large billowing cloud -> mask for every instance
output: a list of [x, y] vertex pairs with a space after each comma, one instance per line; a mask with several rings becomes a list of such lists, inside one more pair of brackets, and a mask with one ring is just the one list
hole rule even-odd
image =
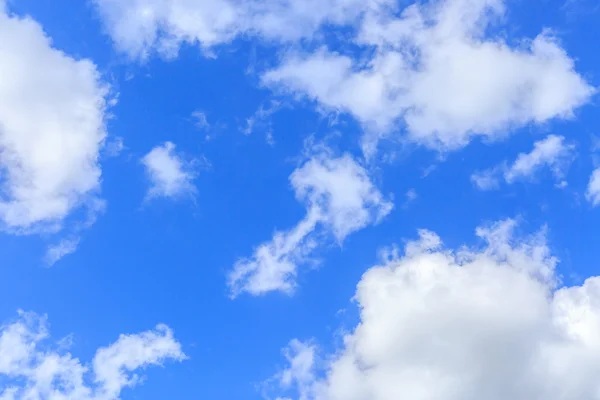
[[369, 269], [358, 284], [356, 299], [360, 308], [360, 322], [344, 339], [344, 343], [337, 353], [327, 357], [320, 355], [316, 344], [293, 341], [285, 353], [291, 365], [276, 377], [285, 389], [290, 389], [291, 398], [322, 400], [390, 400], [399, 399], [457, 400], [600, 399], [600, 277], [591, 277], [580, 286], [562, 286], [555, 270], [557, 259], [550, 254], [543, 232], [528, 238], [514, 237], [515, 221], [508, 220], [477, 231], [477, 235], [488, 244], [481, 249], [462, 248], [455, 251], [444, 249], [438, 236], [428, 231], [420, 231], [420, 239], [407, 245], [403, 256], [392, 250], [383, 264]]
[[11, 15], [0, 1], [0, 46], [2, 53], [0, 60], [0, 187], [0, 228], [11, 231], [25, 232], [60, 228], [64, 220], [76, 209], [86, 205], [92, 214], [100, 208], [100, 201], [97, 197], [100, 186], [101, 169], [98, 163], [99, 151], [106, 137], [105, 122], [108, 88], [102, 81], [95, 65], [89, 60], [77, 60], [55, 48], [40, 26], [34, 20]]
[[57, 400], [61, 399], [78, 400], [119, 400], [122, 389], [135, 386], [142, 380], [135, 372], [151, 366], [161, 366], [168, 360], [180, 361], [186, 358], [181, 349], [181, 345], [174, 339], [172, 331], [165, 325], [159, 325], [153, 330], [131, 335], [121, 335], [116, 342], [106, 347], [98, 349], [91, 365], [83, 364], [63, 349], [48, 347], [49, 333], [46, 318], [32, 313], [20, 312], [18, 320], [0, 327], [0, 400]]
[[229, 276], [229, 284], [234, 296], [242, 292], [258, 295], [273, 291], [281, 291], [289, 293], [294, 289], [298, 265], [308, 262], [313, 251], [319, 244], [319, 240], [331, 236], [340, 244], [348, 235], [380, 220], [391, 211], [392, 205], [373, 184], [367, 172], [357, 161], [347, 154], [340, 157], [333, 157], [327, 151], [315, 155], [292, 173], [290, 180], [298, 200], [304, 204], [307, 210], [305, 218], [290, 230], [275, 233], [271, 241], [262, 244], [256, 248], [251, 258], [238, 260]]
[[323, 48], [313, 53], [290, 53], [281, 64], [263, 75], [263, 82], [267, 86], [307, 97], [330, 109], [348, 112], [364, 125], [369, 133], [364, 140], [364, 149], [368, 154], [374, 151], [378, 138], [398, 129], [406, 130], [411, 140], [445, 150], [463, 147], [476, 135], [494, 138], [506, 135], [507, 130], [531, 123], [543, 123], [554, 118], [570, 118], [577, 107], [585, 103], [595, 91], [575, 70], [574, 63], [550, 32], [542, 32], [532, 40], [522, 40], [519, 46], [509, 44], [501, 35], [489, 35], [492, 24], [504, 15], [504, 0], [442, 0], [416, 4], [405, 8], [399, 17], [384, 11], [368, 12], [354, 41], [367, 49], [372, 56], [358, 59]]

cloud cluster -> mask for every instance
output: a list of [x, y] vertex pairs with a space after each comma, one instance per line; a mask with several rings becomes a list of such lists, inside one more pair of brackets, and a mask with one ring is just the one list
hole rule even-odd
[[271, 241], [262, 244], [256, 248], [251, 258], [238, 260], [229, 276], [229, 285], [234, 296], [244, 291], [256, 295], [272, 291], [281, 291], [290, 293], [294, 288], [298, 265], [307, 262], [318, 243], [317, 237], [332, 236], [340, 245], [348, 235], [380, 220], [391, 211], [392, 205], [373, 184], [366, 170], [348, 154], [338, 157], [332, 157], [327, 151], [315, 155], [292, 173], [290, 181], [295, 191], [297, 200], [304, 204], [307, 210], [306, 215], [295, 227], [287, 231], [275, 233]]
[[499, 188], [499, 181], [501, 177], [505, 180], [508, 185], [520, 180], [525, 180], [533, 178], [538, 170], [544, 167], [549, 167], [560, 187], [567, 185], [564, 179], [564, 170], [570, 163], [574, 156], [575, 145], [566, 142], [564, 137], [555, 135], [549, 135], [545, 138], [535, 142], [531, 152], [519, 154], [515, 161], [509, 165], [505, 162], [493, 168], [482, 171], [475, 172], [471, 177], [472, 183], [481, 190], [489, 190]]
[[0, 377], [3, 383], [0, 389], [0, 400], [32, 400], [55, 399], [84, 400], [119, 400], [122, 389], [136, 385], [141, 379], [135, 371], [151, 366], [161, 366], [167, 360], [182, 361], [185, 357], [180, 345], [174, 338], [171, 330], [166, 325], [158, 325], [154, 330], [132, 335], [121, 335], [117, 341], [109, 346], [98, 349], [90, 366], [83, 364], [67, 352], [46, 346], [49, 334], [46, 318], [32, 313], [19, 312], [19, 319], [0, 328]]
[[344, 339], [342, 349], [328, 357], [320, 357], [314, 344], [293, 341], [286, 354], [291, 366], [277, 376], [283, 388], [301, 400], [390, 400], [399, 398], [448, 400], [505, 399], [525, 400], [535, 398], [552, 400], [573, 399], [597, 399], [600, 387], [597, 377], [600, 371], [600, 277], [591, 277], [580, 286], [560, 286], [555, 269], [558, 260], [550, 254], [543, 231], [528, 238], [514, 237], [515, 221], [509, 220], [477, 230], [477, 235], [487, 243], [482, 249], [462, 248], [456, 251], [445, 250], [438, 235], [428, 231], [420, 231], [420, 239], [407, 245], [403, 256], [391, 256], [381, 265], [369, 269], [358, 284], [356, 299], [360, 308], [360, 322]]
[[544, 31], [532, 40], [525, 39], [510, 43], [500, 34], [491, 34], [505, 13], [505, 0], [433, 0], [402, 7], [394, 0], [289, 0], [254, 0], [237, 3], [230, 0], [212, 0], [199, 3], [180, 0], [95, 0], [106, 27], [117, 47], [134, 58], [145, 59], [155, 51], [173, 57], [182, 43], [197, 44], [206, 50], [240, 36], [253, 37], [277, 43], [310, 38], [316, 43], [325, 43], [322, 38], [323, 27], [349, 29], [349, 41], [363, 52], [360, 56], [340, 54], [324, 46], [316, 52], [295, 51], [285, 56], [280, 64], [263, 74], [262, 81], [267, 86], [313, 99], [325, 108], [350, 113], [370, 132], [364, 138], [364, 150], [368, 155], [374, 152], [379, 138], [403, 127], [411, 140], [444, 150], [461, 148], [475, 136], [495, 138], [505, 135], [507, 130], [531, 123], [543, 123], [554, 118], [570, 118], [576, 108], [587, 102], [595, 91], [575, 70], [573, 62], [550, 31]]
[[554, 118], [567, 118], [595, 92], [575, 70], [573, 62], [550, 32], [545, 31], [532, 40], [523, 40], [519, 46], [512, 46], [501, 37], [489, 34], [492, 24], [504, 15], [504, 0], [444, 0], [415, 4], [405, 8], [398, 17], [387, 9], [368, 12], [358, 29], [355, 42], [373, 55], [358, 58], [331, 51], [325, 47], [309, 54], [298, 52], [289, 54], [281, 64], [263, 75], [263, 83], [272, 88], [303, 95], [314, 100], [326, 108], [351, 113], [369, 132], [363, 141], [366, 154], [374, 153], [378, 138], [400, 128], [405, 128], [411, 140], [442, 150], [451, 150], [464, 146], [476, 135], [493, 138], [505, 136], [507, 130], [530, 123], [543, 123]]
[[[392, 0], [246, 1], [239, 4], [230, 0], [212, 0], [199, 3], [180, 0], [96, 0], [97, 7], [116, 46], [133, 58], [144, 59], [156, 51], [165, 55], [175, 55], [182, 43], [196, 44], [206, 50], [242, 36], [262, 39], [276, 43], [294, 41], [301, 44], [293, 51], [283, 55], [279, 64], [261, 75], [262, 84], [277, 91], [303, 96], [315, 101], [321, 109], [345, 112], [355, 117], [364, 127], [363, 150], [367, 156], [374, 155], [379, 139], [399, 131], [410, 140], [444, 151], [465, 147], [476, 135], [495, 140], [508, 135], [510, 131], [528, 124], [541, 124], [556, 118], [571, 118], [578, 107], [586, 103], [596, 91], [575, 69], [574, 61], [565, 51], [550, 30], [544, 30], [532, 39], [507, 40], [499, 27], [505, 13], [505, 0], [432, 0], [403, 6]], [[353, 45], [351, 55], [329, 50], [322, 34], [325, 26], [329, 29], [346, 28], [348, 43]], [[492, 170], [473, 177], [483, 188], [498, 186]], [[311, 44], [322, 43], [321, 49], [302, 52], [301, 38], [312, 38]], [[510, 182], [518, 177], [507, 175]], [[253, 127], [250, 119], [247, 131]]]
[[78, 60], [54, 48], [39, 24], [27, 17], [22, 18], [9, 14], [4, 3], [0, 1], [0, 45], [2, 52], [0, 63], [0, 74], [3, 78], [0, 84], [0, 227], [5, 230], [22, 233], [44, 230], [58, 230], [69, 215], [81, 206], [89, 206], [90, 211], [97, 209], [101, 172], [97, 157], [106, 137], [105, 124], [109, 87], [102, 81], [95, 65], [89, 59]]

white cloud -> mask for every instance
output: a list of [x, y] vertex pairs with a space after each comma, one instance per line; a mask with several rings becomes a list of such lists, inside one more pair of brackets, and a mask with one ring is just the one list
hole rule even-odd
[[600, 167], [599, 169], [594, 170], [590, 179], [587, 190], [586, 196], [589, 201], [596, 207], [600, 202]]
[[257, 110], [253, 115], [246, 119], [246, 126], [241, 129], [242, 133], [246, 135], [250, 135], [255, 131], [257, 127], [265, 127], [270, 128], [270, 123], [269, 118], [276, 112], [281, 108], [281, 103], [277, 101], [272, 100], [268, 106], [261, 104]]
[[562, 170], [565, 164], [569, 162], [572, 156], [574, 145], [566, 144], [563, 136], [550, 135], [544, 139], [534, 143], [534, 149], [529, 153], [521, 153], [504, 174], [506, 181], [510, 183], [516, 180], [530, 178], [540, 168], [544, 166], [549, 167], [557, 178], [561, 178], [563, 174]]
[[482, 171], [478, 171], [472, 174], [471, 180], [476, 187], [481, 190], [488, 190], [497, 189], [499, 186], [499, 180], [497, 175], [499, 174], [499, 168], [495, 168]]
[[0, 328], [0, 375], [2, 382], [0, 389], [0, 399], [9, 400], [31, 400], [54, 399], [85, 400], [118, 400], [123, 388], [135, 386], [141, 380], [136, 371], [155, 365], [160, 367], [168, 360], [183, 361], [185, 357], [180, 344], [174, 339], [172, 331], [166, 325], [158, 325], [154, 330], [132, 335], [121, 335], [117, 341], [108, 347], [98, 349], [91, 365], [82, 364], [78, 359], [62, 349], [53, 349], [47, 345], [49, 334], [46, 318], [32, 313], [19, 312], [19, 319]]
[[417, 192], [414, 188], [410, 188], [405, 194], [405, 201], [403, 206], [406, 208], [407, 207], [416, 200], [417, 200], [419, 196]]
[[102, 81], [95, 65], [89, 59], [78, 60], [54, 48], [40, 25], [30, 18], [11, 15], [2, 2], [0, 8], [0, 46], [3, 50], [0, 65], [0, 131], [0, 224], [3, 229], [25, 233], [43, 230], [59, 230], [66, 218], [76, 209], [96, 202], [100, 186], [101, 169], [98, 162], [99, 153], [106, 136], [105, 126], [108, 86]]
[[175, 153], [175, 145], [169, 141], [163, 144], [155, 147], [147, 154], [142, 158], [142, 162], [146, 169], [151, 185], [148, 192], [147, 198], [164, 197], [175, 198], [186, 195], [194, 195], [196, 192], [196, 188], [192, 182], [196, 175], [193, 168], [193, 162], [187, 162]]
[[312, 343], [305, 343], [295, 339], [290, 342], [288, 347], [283, 352], [289, 366], [276, 377], [282, 387], [288, 389], [295, 387], [299, 390], [299, 400], [308, 400], [310, 397], [306, 389], [310, 387], [314, 380], [314, 371], [317, 355], [317, 347]]
[[294, 290], [298, 265], [305, 263], [314, 249], [317, 245], [314, 239], [310, 236], [315, 230], [320, 217], [318, 210], [310, 210], [305, 218], [293, 228], [284, 232], [275, 232], [271, 241], [262, 244], [256, 248], [251, 258], [243, 258], [237, 261], [229, 275], [228, 282], [233, 297], [245, 292], [255, 295], [264, 294], [273, 291], [278, 291], [290, 293]]
[[116, 136], [107, 141], [104, 148], [104, 153], [109, 157], [116, 157], [120, 155], [126, 148], [124, 141], [122, 137]]
[[65, 238], [59, 241], [57, 244], [49, 246], [46, 252], [44, 259], [47, 265], [50, 266], [54, 265], [57, 262], [64, 257], [75, 252], [79, 245], [80, 241], [80, 237], [72, 237], [68, 238]]
[[191, 116], [193, 120], [194, 126], [199, 130], [205, 132], [205, 140], [208, 141], [213, 140], [215, 135], [214, 128], [208, 120], [207, 114], [203, 111], [199, 110], [195, 110], [197, 111], [192, 112]]
[[507, 184], [511, 184], [519, 180], [525, 180], [533, 178], [537, 171], [544, 167], [549, 167], [558, 183], [557, 186], [563, 188], [568, 184], [563, 180], [564, 174], [564, 170], [570, 163], [574, 156], [575, 145], [571, 144], [567, 144], [564, 137], [555, 135], [549, 135], [545, 138], [535, 142], [532, 151], [528, 153], [520, 153], [514, 162], [510, 166], [505, 162], [493, 168], [483, 171], [478, 171], [471, 176], [472, 182], [481, 190], [498, 189], [500, 176], [502, 175]]
[[200, 110], [195, 110], [191, 115], [194, 120], [194, 124], [198, 129], [203, 130], [208, 130], [210, 127], [210, 123], [209, 123], [207, 118], [206, 113]]
[[319, 155], [314, 157], [292, 173], [290, 180], [296, 194], [297, 199], [307, 205], [307, 209], [314, 209], [319, 211], [321, 224], [326, 224], [340, 244], [347, 235], [385, 217], [392, 210], [392, 204], [384, 198], [380, 191], [373, 185], [366, 170], [355, 161], [351, 156], [347, 154], [337, 158], [331, 158], [327, 155]]
[[241, 35], [252, 35], [271, 41], [291, 41], [312, 36], [325, 23], [343, 24], [352, 23], [368, 8], [376, 7], [381, 3], [391, 3], [387, 0], [293, 0], [283, 2], [279, 0], [252, 0], [241, 2], [230, 0], [206, 0], [201, 2], [184, 0], [94, 0], [108, 32], [119, 50], [128, 54], [131, 58], [144, 60], [156, 50], [166, 57], [176, 55], [182, 43], [195, 44], [206, 50], [218, 45], [226, 43]]
[[500, 35], [488, 36], [490, 27], [504, 16], [504, 0], [433, 0], [399, 9], [396, 0], [294, 0], [283, 2], [278, 0], [235, 2], [228, 0], [210, 0], [199, 3], [182, 0], [95, 0], [97, 7], [116, 46], [134, 58], [145, 59], [155, 50], [167, 56], [174, 56], [182, 43], [196, 44], [208, 51], [214, 46], [226, 43], [239, 36], [260, 38], [279, 43], [307, 38], [321, 40], [317, 34], [324, 24], [350, 28], [349, 40], [371, 56], [349, 57], [323, 48], [310, 54], [294, 53], [284, 57], [282, 64], [263, 74], [263, 83], [270, 87], [308, 96], [326, 108], [350, 113], [364, 125], [368, 132], [363, 142], [365, 154], [372, 154], [380, 137], [405, 125], [410, 139], [436, 148], [455, 149], [466, 145], [473, 136], [501, 137], [511, 129], [531, 123], [543, 123], [554, 118], [570, 118], [576, 108], [587, 102], [595, 91], [574, 69], [574, 63], [550, 32], [545, 31], [532, 40], [520, 40], [520, 45], [512, 46]]
[[399, 18], [388, 11], [374, 11], [367, 14], [356, 39], [357, 44], [366, 46], [373, 55], [367, 62], [323, 49], [310, 54], [292, 53], [278, 66], [263, 75], [263, 83], [267, 86], [305, 95], [330, 109], [348, 112], [358, 119], [370, 133], [365, 136], [364, 147], [366, 154], [374, 153], [377, 139], [404, 125], [411, 140], [433, 147], [449, 150], [464, 146], [476, 135], [494, 138], [506, 135], [507, 130], [531, 123], [542, 123], [554, 118], [570, 118], [576, 108], [587, 102], [595, 91], [575, 71], [573, 62], [549, 32], [544, 32], [531, 41], [523, 41], [519, 47], [511, 47], [502, 37], [485, 35], [490, 25], [504, 15], [504, 2], [500, 0], [445, 0], [412, 5], [404, 9]]
[[317, 245], [315, 235], [332, 235], [340, 245], [348, 235], [380, 220], [391, 211], [392, 205], [373, 184], [365, 169], [361, 166], [349, 155], [333, 158], [325, 151], [314, 156], [293, 172], [290, 179], [298, 200], [304, 204], [307, 210], [306, 216], [293, 228], [284, 232], [276, 232], [270, 242], [264, 243], [256, 248], [252, 257], [248, 259], [240, 259], [235, 265], [229, 277], [229, 285], [234, 297], [244, 291], [256, 296], [271, 291], [293, 292], [295, 281], [298, 265], [308, 262], [311, 254]]
[[360, 322], [345, 338], [341, 349], [328, 357], [306, 357], [306, 351], [314, 345], [295, 344], [290, 351], [291, 368], [287, 370], [282, 386], [285, 390], [295, 378], [298, 395], [289, 398], [328, 400], [389, 400], [398, 398], [447, 400], [492, 399], [597, 399], [600, 388], [598, 377], [600, 368], [600, 277], [591, 277], [581, 286], [556, 286], [559, 279], [555, 271], [557, 260], [551, 256], [543, 232], [526, 239], [513, 236], [515, 222], [509, 220], [491, 227], [477, 230], [477, 234], [488, 243], [482, 250], [463, 248], [457, 251], [443, 249], [439, 237], [429, 231], [420, 231], [421, 239], [408, 245], [404, 257], [396, 257], [368, 270], [358, 285], [356, 297], [360, 311]]

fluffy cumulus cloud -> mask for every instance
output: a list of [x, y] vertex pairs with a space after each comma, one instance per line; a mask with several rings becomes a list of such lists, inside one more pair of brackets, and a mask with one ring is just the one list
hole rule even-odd
[[476, 172], [472, 175], [471, 179], [475, 186], [482, 190], [489, 190], [499, 188], [499, 180], [502, 176], [507, 183], [511, 184], [517, 181], [532, 179], [535, 175], [537, 171], [544, 167], [549, 168], [561, 187], [566, 185], [566, 181], [563, 180], [564, 176], [564, 170], [570, 163], [574, 156], [575, 145], [566, 142], [564, 137], [555, 135], [549, 135], [545, 138], [535, 142], [532, 150], [528, 153], [521, 153], [512, 164], [504, 163], [488, 170]]
[[172, 331], [166, 326], [160, 324], [153, 330], [131, 335], [121, 335], [116, 342], [107, 347], [98, 349], [91, 365], [83, 364], [67, 352], [48, 346], [49, 334], [46, 318], [30, 313], [20, 312], [17, 320], [0, 328], [0, 400], [32, 400], [55, 399], [84, 400], [119, 400], [122, 389], [135, 386], [142, 379], [135, 372], [150, 366], [160, 366], [169, 360], [182, 361], [185, 357], [180, 344], [174, 339]]
[[275, 233], [271, 241], [262, 244], [256, 248], [251, 258], [238, 260], [229, 276], [229, 284], [234, 296], [242, 292], [258, 295], [271, 291], [281, 291], [290, 293], [294, 288], [298, 265], [308, 262], [311, 254], [318, 245], [317, 238], [322, 241], [324, 236], [332, 236], [340, 245], [348, 235], [380, 220], [391, 211], [392, 205], [373, 184], [367, 172], [357, 161], [347, 154], [340, 157], [333, 157], [327, 151], [315, 155], [293, 172], [290, 178], [297, 199], [304, 204], [307, 210], [306, 216], [294, 227], [287, 231]]
[[281, 64], [263, 75], [264, 85], [290, 92], [302, 94], [328, 108], [348, 112], [359, 120], [370, 133], [365, 136], [364, 151], [373, 152], [378, 138], [404, 126], [411, 140], [445, 150], [463, 147], [475, 135], [493, 138], [505, 135], [508, 129], [531, 123], [542, 123], [554, 118], [567, 118], [572, 116], [575, 109], [586, 102], [595, 91], [575, 70], [573, 61], [549, 32], [543, 32], [532, 40], [524, 41], [518, 46], [512, 46], [500, 36], [491, 35], [492, 23], [503, 17], [505, 4], [503, 0], [443, 0], [416, 4], [406, 7], [397, 17], [387, 9], [368, 12], [359, 27], [354, 41], [368, 50], [372, 57], [366, 61], [331, 51], [324, 47], [319, 51], [307, 54], [301, 52], [288, 55]]
[[273, 41], [292, 41], [312, 36], [324, 23], [341, 24], [351, 23], [367, 9], [376, 8], [381, 4], [392, 3], [388, 0], [298, 0], [285, 1], [277, 0], [252, 0], [246, 1], [222, 0], [191, 1], [187, 0], [94, 0], [106, 28], [117, 48], [135, 59], [145, 59], [156, 51], [167, 57], [175, 55], [182, 43], [198, 45], [207, 51], [212, 47], [229, 42], [240, 35], [250, 35]]
[[543, 231], [528, 238], [514, 236], [515, 221], [508, 220], [476, 232], [488, 244], [481, 249], [462, 248], [456, 251], [444, 249], [438, 236], [428, 231], [420, 231], [420, 239], [407, 245], [403, 257], [393, 250], [383, 264], [369, 269], [358, 284], [356, 299], [360, 308], [360, 322], [344, 339], [342, 349], [328, 357], [319, 355], [314, 344], [294, 341], [285, 353], [291, 365], [276, 377], [291, 398], [306, 400], [390, 400], [399, 398], [448, 400], [505, 399], [525, 400], [535, 398], [552, 400], [600, 398], [600, 383], [597, 378], [600, 370], [600, 277], [589, 278], [580, 286], [560, 286], [555, 269], [558, 260], [552, 256], [546, 243]]
[[59, 229], [66, 218], [79, 207], [89, 205], [91, 210], [97, 209], [101, 172], [98, 162], [99, 151], [106, 137], [105, 122], [108, 88], [102, 81], [95, 65], [89, 60], [78, 60], [53, 47], [50, 39], [39, 24], [30, 18], [11, 15], [4, 2], [0, 2], [0, 45], [2, 52], [0, 63], [0, 74], [3, 78], [0, 84], [0, 226], [6, 230], [24, 232]]
[[175, 145], [169, 141], [163, 144], [155, 147], [141, 159], [151, 184], [146, 198], [164, 197], [175, 198], [187, 195], [194, 195], [196, 192], [196, 188], [192, 182], [196, 175], [193, 166], [194, 162], [189, 162], [185, 160], [175, 152]]

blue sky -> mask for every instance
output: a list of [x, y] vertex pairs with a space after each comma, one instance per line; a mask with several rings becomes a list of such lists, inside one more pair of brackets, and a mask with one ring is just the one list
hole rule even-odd
[[510, 0], [354, 1], [113, 0], [73, 1], [0, 0], [0, 77], [0, 228], [0, 399], [293, 399], [304, 400], [421, 399], [598, 399], [600, 364], [600, 282], [595, 278], [600, 249], [600, 158], [596, 88], [600, 85], [599, 8], [592, 0], [547, 0], [535, 4]]

